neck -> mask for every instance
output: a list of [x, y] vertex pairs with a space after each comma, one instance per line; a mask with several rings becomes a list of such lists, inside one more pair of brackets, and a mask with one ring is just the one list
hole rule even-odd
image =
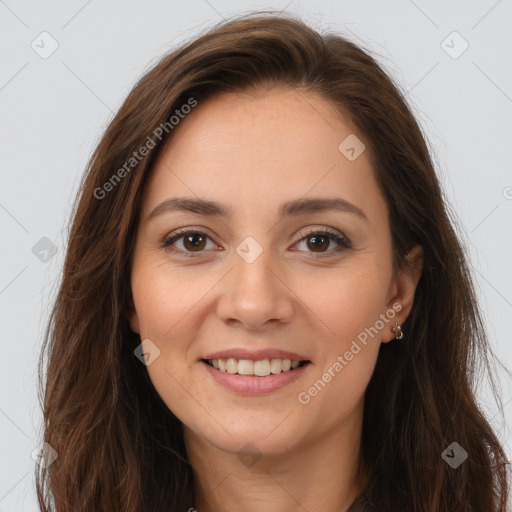
[[196, 502], [194, 508], [200, 512], [227, 512], [244, 506], [254, 512], [292, 512], [299, 511], [346, 512], [364, 487], [364, 476], [359, 470], [362, 409], [354, 412], [343, 424], [315, 438], [296, 446], [282, 455], [258, 454], [261, 458], [242, 461], [237, 455], [220, 449], [185, 427], [185, 441], [189, 460], [194, 469]]

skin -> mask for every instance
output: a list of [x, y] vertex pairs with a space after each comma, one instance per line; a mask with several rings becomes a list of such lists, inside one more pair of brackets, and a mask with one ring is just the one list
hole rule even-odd
[[[422, 265], [420, 246], [408, 253], [413, 266], [407, 271], [394, 272], [387, 205], [374, 176], [367, 150], [351, 162], [337, 147], [351, 133], [363, 138], [322, 96], [286, 89], [262, 89], [241, 94], [223, 93], [199, 104], [179, 125], [157, 161], [146, 188], [136, 240], [131, 279], [133, 299], [129, 325], [143, 340], [150, 339], [161, 352], [147, 368], [152, 382], [165, 403], [183, 423], [188, 456], [196, 474], [196, 502], [190, 505], [203, 512], [240, 510], [263, 511], [346, 511], [366, 483], [357, 472], [365, 390], [373, 372], [380, 345], [394, 339], [393, 322], [403, 323], [409, 314]], [[267, 396], [240, 395], [216, 384], [198, 359], [210, 352], [233, 347], [278, 348], [304, 354], [312, 363], [297, 381]], [[357, 339], [358, 335], [392, 309], [394, 304], [401, 304], [402, 310], [364, 346], [307, 405], [297, 400]], [[305, 197], [340, 197], [362, 209], [367, 221], [350, 212], [326, 211], [278, 219], [278, 209], [282, 202]], [[218, 218], [187, 212], [167, 211], [148, 220], [149, 213], [159, 204], [170, 197], [203, 198], [219, 202], [235, 211], [233, 218]], [[327, 227], [348, 237], [353, 247], [336, 253], [337, 241], [325, 242], [316, 250], [311, 236], [303, 238], [304, 232]], [[173, 243], [177, 252], [161, 247], [161, 240], [183, 227], [195, 228], [209, 236], [198, 251], [182, 237]], [[264, 251], [249, 264], [235, 250], [248, 235], [254, 238]], [[245, 464], [237, 454], [249, 442], [257, 449], [260, 459]]]

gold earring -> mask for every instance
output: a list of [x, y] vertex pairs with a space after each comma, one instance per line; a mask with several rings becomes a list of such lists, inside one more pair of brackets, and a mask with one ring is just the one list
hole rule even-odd
[[401, 326], [397, 323], [399, 322], [395, 322], [395, 324], [392, 330], [395, 334], [395, 339], [397, 339], [399, 340], [403, 338], [403, 332]]

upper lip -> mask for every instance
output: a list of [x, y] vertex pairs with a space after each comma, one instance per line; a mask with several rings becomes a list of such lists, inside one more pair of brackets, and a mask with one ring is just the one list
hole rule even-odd
[[307, 357], [293, 352], [285, 351], [278, 349], [268, 349], [252, 350], [241, 348], [232, 348], [210, 353], [202, 357], [201, 359], [212, 360], [233, 358], [238, 360], [243, 359], [257, 361], [268, 359], [289, 359], [293, 361], [305, 361], [309, 360]]

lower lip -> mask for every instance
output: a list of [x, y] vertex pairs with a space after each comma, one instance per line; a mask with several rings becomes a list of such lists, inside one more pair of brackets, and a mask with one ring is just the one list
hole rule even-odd
[[227, 388], [240, 394], [251, 395], [265, 395], [274, 392], [299, 379], [304, 373], [311, 363], [308, 363], [292, 371], [282, 372], [278, 374], [272, 374], [265, 377], [249, 376], [245, 376], [237, 374], [232, 374], [218, 370], [204, 362], [200, 361], [215, 381]]

